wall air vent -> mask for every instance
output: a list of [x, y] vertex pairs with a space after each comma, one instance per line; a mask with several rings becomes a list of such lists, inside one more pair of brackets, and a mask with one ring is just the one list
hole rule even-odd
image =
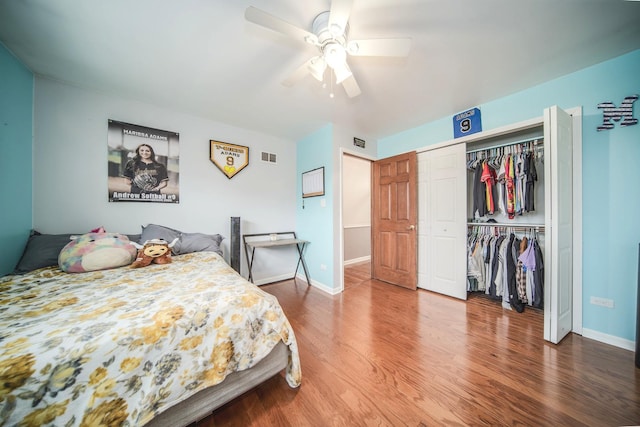
[[277, 163], [277, 157], [275, 153], [261, 152], [261, 160], [265, 162], [273, 163]]

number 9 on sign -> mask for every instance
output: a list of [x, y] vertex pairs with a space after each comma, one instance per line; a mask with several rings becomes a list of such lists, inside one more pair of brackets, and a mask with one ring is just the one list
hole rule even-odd
[[471, 120], [467, 118], [460, 122], [460, 129], [462, 133], [468, 133], [471, 129]]

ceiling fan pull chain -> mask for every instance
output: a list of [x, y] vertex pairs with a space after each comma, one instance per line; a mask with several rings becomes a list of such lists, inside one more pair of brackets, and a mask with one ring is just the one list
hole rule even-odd
[[329, 73], [330, 85], [330, 92], [329, 97], [333, 99], [334, 98], [333, 85], [333, 73], [331, 72]]

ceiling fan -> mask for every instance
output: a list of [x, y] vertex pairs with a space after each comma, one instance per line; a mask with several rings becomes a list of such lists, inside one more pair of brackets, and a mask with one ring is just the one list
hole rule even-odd
[[336, 84], [341, 84], [349, 97], [357, 97], [361, 92], [360, 88], [347, 63], [347, 56], [383, 56], [400, 57], [408, 55], [411, 47], [411, 39], [405, 38], [348, 40], [349, 21], [353, 0], [332, 0], [330, 10], [318, 14], [313, 22], [311, 31], [298, 27], [270, 14], [252, 6], [248, 7], [245, 12], [245, 17], [248, 21], [305, 42], [318, 48], [319, 54], [306, 61], [282, 83], [286, 86], [291, 86], [308, 74], [323, 83], [325, 73], [328, 67], [333, 72]]

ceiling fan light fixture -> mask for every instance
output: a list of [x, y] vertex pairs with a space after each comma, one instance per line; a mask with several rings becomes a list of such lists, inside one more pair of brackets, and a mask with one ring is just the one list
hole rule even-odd
[[325, 46], [324, 51], [324, 58], [328, 66], [334, 69], [344, 66], [346, 63], [346, 52], [344, 47], [337, 43], [330, 43]]
[[308, 67], [311, 74], [316, 79], [321, 82], [324, 80], [324, 75], [327, 65], [323, 57], [317, 57], [312, 59]]

